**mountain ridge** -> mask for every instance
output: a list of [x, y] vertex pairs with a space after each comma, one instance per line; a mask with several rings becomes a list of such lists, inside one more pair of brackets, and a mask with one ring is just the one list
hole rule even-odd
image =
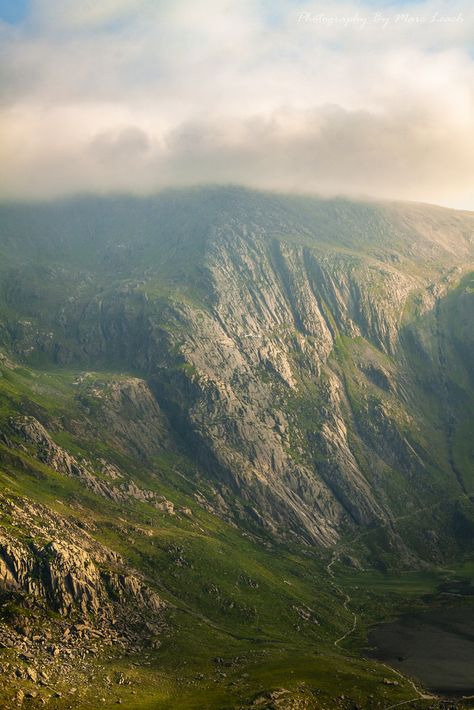
[[[326, 369], [318, 396], [326, 399], [327, 420], [316, 435], [332, 466], [326, 474], [327, 464], [321, 463], [318, 487], [310, 496], [311, 506], [335, 494], [336, 509], [343, 501], [341, 513], [366, 522], [383, 515], [346, 441], [344, 416], [331, 414], [347, 404], [347, 394], [338, 375], [327, 365], [338, 338], [363, 338], [383, 355], [394, 356], [410, 297], [421, 287], [418, 310], [428, 310], [460, 275], [460, 261], [470, 254], [474, 262], [472, 239], [474, 217], [438, 208], [409, 238], [408, 229], [426, 206], [404, 206], [401, 215], [390, 206], [369, 206], [344, 200], [327, 201], [296, 197], [287, 198], [242, 190], [210, 189], [171, 193], [178, 204], [169, 206], [167, 193], [154, 198], [126, 201], [134, 214], [148, 204], [155, 232], [145, 233], [143, 224], [125, 245], [119, 235], [110, 236], [113, 224], [108, 225], [99, 274], [86, 275], [91, 281], [119, 275], [120, 284], [109, 296], [107, 280], [98, 286], [103, 295], [87, 299], [76, 327], [93, 360], [104, 347], [106, 360], [114, 348], [128, 367], [137, 368], [156, 380], [154, 387], [166, 398], [166, 370], [172, 365], [176, 387], [185, 386], [190, 397], [197, 386], [199, 402], [196, 407], [197, 426], [190, 422], [189, 430], [231, 443], [219, 465], [222, 472], [229, 468], [252, 469], [281, 470], [271, 483], [275, 490], [282, 486], [283, 470], [294, 469], [293, 486], [314, 487], [316, 480], [284, 452], [292, 444], [275, 430], [286, 417], [282, 409], [272, 418], [268, 401], [266, 412], [253, 412], [244, 399], [260, 400], [297, 389], [295, 356], [300, 359], [303, 380], [310, 371], [314, 383]], [[128, 229], [122, 221], [124, 207], [114, 198], [93, 201], [103, 210], [86, 243], [96, 234], [103, 244], [104, 221], [118, 220], [118, 230]], [[321, 539], [335, 534], [310, 525], [298, 494], [286, 484], [285, 516], [300, 516], [303, 527]], [[85, 205], [88, 220], [92, 211], [88, 199], [61, 202], [61, 209], [78, 209], [78, 223], [87, 235], [87, 225], [81, 222], [81, 205]], [[150, 249], [158, 249], [155, 263], [141, 274], [144, 283], [130, 283]], [[78, 356], [62, 346], [55, 333], [55, 349], [51, 359], [64, 363]], [[124, 340], [140, 343], [141, 354], [136, 361]], [[68, 235], [54, 233], [50, 239], [68, 248]], [[235, 447], [252, 452], [253, 461], [239, 460]], [[376, 377], [387, 377], [381, 362], [370, 365]], [[230, 417], [232, 433], [216, 423], [220, 417]], [[215, 432], [211, 433], [203, 418], [216, 417]], [[336, 512], [320, 511], [323, 526]], [[135, 328], [117, 342], [122, 327]], [[240, 378], [237, 395], [229, 381]], [[62, 316], [68, 323], [67, 304], [62, 306]], [[449, 231], [444, 221], [448, 217], [455, 220]], [[263, 473], [254, 483], [266, 486]], [[154, 373], [162, 368], [165, 384]], [[177, 350], [173, 365], [168, 350]], [[193, 223], [197, 200], [201, 210]], [[157, 338], [150, 333], [153, 327], [159, 328]], [[245, 415], [232, 415], [239, 406]], [[347, 501], [355, 496], [355, 508]], [[301, 208], [296, 222], [295, 206]], [[271, 214], [265, 210], [277, 203]], [[306, 225], [313, 219], [312, 232]], [[331, 494], [325, 488], [331, 480]], [[457, 224], [465, 216], [466, 224]]]
[[[67, 520], [83, 521], [98, 544], [123, 558], [124, 568], [162, 601], [159, 622], [147, 631], [145, 601], [138, 600], [135, 620], [158, 665], [176, 658], [169, 646], [184, 633], [180, 613], [190, 616], [185, 632], [194, 645], [204, 624], [212, 644], [228, 649], [222, 629], [237, 643], [264, 644], [269, 654], [274, 638], [288, 637], [305, 664], [315, 644], [330, 667], [335, 638], [362, 643], [346, 600], [355, 597], [348, 574], [364, 588], [364, 573], [390, 588], [399, 575], [420, 574], [422, 588], [432, 592], [436, 566], [458, 568], [471, 556], [474, 530], [474, 449], [471, 436], [474, 413], [474, 214], [423, 205], [379, 204], [257, 193], [243, 189], [206, 188], [147, 197], [71, 198], [58, 203], [0, 207], [0, 474], [7, 498], [25, 511], [40, 504]], [[51, 548], [41, 536], [28, 542], [31, 525], [12, 529], [3, 521], [8, 547], [46, 559]], [[397, 590], [383, 600], [370, 588], [359, 614], [365, 624], [403, 603]], [[45, 567], [38, 563], [31, 588], [40, 605], [59, 604], [70, 570], [63, 564], [57, 592], [38, 593]], [[375, 689], [374, 708], [386, 692], [402, 695], [411, 688], [379, 688], [367, 679], [365, 689], [349, 691], [359, 700]], [[359, 660], [337, 655], [349, 674], [388, 673]], [[41, 653], [30, 632], [15, 641], [18, 652]], [[16, 617], [28, 616], [28, 585], [18, 589]], [[60, 641], [55, 673], [77, 648]], [[126, 608], [105, 570], [112, 601]], [[241, 701], [246, 706], [251, 690], [241, 680]], [[130, 637], [123, 648], [138, 654], [137, 641]], [[346, 707], [327, 689], [330, 707]], [[80, 653], [88, 654], [93, 641], [84, 637]], [[268, 613], [274, 603], [281, 612], [279, 621]], [[78, 663], [70, 663], [71, 678], [80, 671]], [[2, 592], [12, 608], [12, 589]], [[301, 679], [318, 671], [301, 669]], [[49, 656], [34, 661], [42, 669]], [[80, 609], [80, 593], [71, 605]]]

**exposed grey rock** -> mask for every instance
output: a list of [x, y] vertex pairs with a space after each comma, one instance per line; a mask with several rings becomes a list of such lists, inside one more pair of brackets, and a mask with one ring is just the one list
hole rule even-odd
[[[27, 306], [40, 297], [42, 285], [27, 288], [28, 273], [21, 270], [22, 251], [60, 244], [66, 265], [65, 294], [48, 313], [17, 318], [1, 331], [1, 344], [23, 359], [39, 353], [57, 363], [92, 368], [98, 363], [112, 363], [125, 372], [141, 372], [143, 379], [123, 375], [105, 382], [89, 371], [77, 379], [77, 399], [87, 420], [74, 425], [105, 437], [124, 454], [150, 461], [165, 450], [186, 450], [206, 484], [195, 496], [200, 505], [236, 524], [264, 528], [276, 537], [298, 536], [300, 541], [332, 546], [343, 532], [367, 525], [384, 525], [395, 545], [394, 521], [403, 513], [440, 500], [442, 479], [462, 492], [465, 488], [452, 453], [453, 422], [463, 419], [459, 393], [470, 380], [472, 315], [469, 286], [456, 299], [462, 338], [449, 330], [447, 302], [465, 267], [474, 260], [473, 214], [421, 205], [370, 203], [277, 196], [223, 189], [192, 196], [157, 197], [130, 211], [104, 199], [94, 255], [86, 255], [87, 271], [78, 273], [73, 244], [82, 234], [85, 205], [74, 202], [64, 207], [69, 217], [67, 235], [45, 237], [44, 221], [54, 224], [55, 210], [41, 212], [28, 224], [29, 235], [19, 241], [20, 254], [7, 278], [7, 289], [18, 285]], [[172, 508], [129, 480], [127, 473], [100, 463], [101, 480], [90, 462], [72, 461], [29, 422], [22, 444], [65, 474], [80, 476], [91, 489], [120, 503], [133, 500]], [[109, 289], [107, 267], [120, 269], [117, 283]], [[434, 455], [430, 443], [434, 431], [440, 432], [439, 451]], [[429, 415], [418, 416], [420, 394]], [[19, 216], [13, 208], [7, 216], [14, 226]], [[60, 278], [60, 265], [44, 278]], [[117, 214], [121, 215], [121, 235], [116, 236]], [[449, 363], [460, 373], [450, 381]], [[439, 409], [428, 424], [435, 401]], [[138, 212], [143, 230], [135, 230]]]
[[[0, 495], [0, 507], [3, 514], [12, 517], [19, 528], [29, 530], [30, 542], [24, 542], [17, 536], [0, 528], [0, 588], [6, 591], [18, 591], [32, 596], [68, 619], [75, 618], [89, 619], [89, 624], [79, 623], [64, 629], [62, 638], [65, 643], [72, 635], [93, 636], [105, 638], [121, 618], [125, 623], [125, 628], [132, 630], [135, 625], [158, 622], [165, 605], [155, 592], [149, 588], [138, 574], [126, 567], [119, 555], [100, 544], [82, 530], [41, 505], [23, 499], [14, 501]], [[61, 654], [61, 648], [56, 644], [51, 644], [50, 653], [55, 657]], [[30, 667], [27, 672], [31, 680], [36, 672]]]
[[55, 443], [45, 428], [34, 416], [22, 416], [10, 419], [10, 425], [13, 431], [21, 436], [26, 443], [34, 447], [37, 458], [58, 472], [68, 476], [80, 478], [95, 493], [109, 497], [109, 489], [103, 482], [99, 481], [87, 467], [80, 463], [64, 449]]

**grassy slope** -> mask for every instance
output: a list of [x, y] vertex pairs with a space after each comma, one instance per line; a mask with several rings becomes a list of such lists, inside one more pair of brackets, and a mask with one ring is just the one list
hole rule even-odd
[[[192, 464], [182, 458], [162, 456], [151, 470], [141, 472], [136, 461], [137, 476], [177, 504], [192, 508], [192, 519], [170, 517], [141, 502], [122, 507], [95, 497], [74, 480], [53, 472], [22, 451], [15, 457], [2, 444], [0, 482], [10, 496], [30, 496], [67, 517], [81, 516], [94, 524], [97, 538], [122, 554], [132, 565], [142, 570], [170, 605], [170, 635], [164, 638], [160, 649], [138, 659], [104, 658], [105, 671], [101, 670], [74, 707], [94, 707], [106, 675], [122, 669], [134, 683], [106, 694], [108, 700], [120, 696], [128, 708], [167, 708], [228, 707], [248, 700], [261, 691], [283, 687], [321, 707], [344, 693], [368, 707], [370, 694], [375, 708], [384, 697], [396, 700], [413, 696], [410, 685], [386, 686], [380, 681], [391, 674], [387, 668], [357, 658], [367, 624], [392, 615], [402, 606], [411, 607], [419, 602], [420, 595], [433, 591], [448, 572], [437, 570], [392, 576], [375, 572], [349, 572], [340, 565], [335, 565], [337, 585], [354, 593], [354, 608], [362, 611], [356, 636], [348, 640], [349, 651], [340, 650], [333, 643], [352, 625], [352, 612], [342, 608], [342, 598], [325, 569], [329, 561], [326, 553], [277, 546], [264, 540], [252, 540], [198, 506], [192, 495], [196, 487]], [[36, 372], [29, 369], [0, 368], [0, 424], [17, 411], [34, 413], [48, 421], [77, 414], [77, 391], [72, 384], [78, 373], [67, 371]], [[67, 435], [69, 450], [90, 454], [89, 442]], [[303, 622], [295, 607], [314, 609], [314, 621]], [[214, 657], [222, 657], [231, 666], [215, 664]], [[61, 707], [64, 701], [57, 699], [52, 705]], [[118, 376], [101, 373], [101, 379]], [[347, 541], [348, 550], [358, 543]]]

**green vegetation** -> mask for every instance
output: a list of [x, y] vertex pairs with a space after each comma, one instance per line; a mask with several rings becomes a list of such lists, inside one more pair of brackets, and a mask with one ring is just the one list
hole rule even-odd
[[[90, 660], [95, 673], [88, 683], [76, 668], [49, 701], [53, 708], [113, 706], [119, 698], [125, 708], [208, 708], [271, 707], [269, 693], [284, 689], [297, 708], [380, 708], [414, 699], [414, 684], [382, 664], [364, 657], [370, 627], [404, 612], [432, 608], [447, 601], [442, 586], [473, 582], [474, 464], [473, 274], [464, 271], [473, 258], [468, 215], [459, 227], [453, 212], [421, 206], [379, 205], [271, 195], [230, 188], [168, 192], [154, 198], [86, 198], [0, 209], [0, 492], [21, 507], [31, 500], [88, 531], [95, 541], [119, 554], [167, 604], [159, 644], [124, 655], [113, 647]], [[1, 520], [1, 530], [32, 547], [50, 542], [8, 514]], [[13, 425], [21, 416], [36, 419], [51, 438], [39, 445]], [[11, 598], [0, 609], [0, 620], [12, 625], [19, 614], [35, 615]], [[26, 681], [9, 675], [2, 692], [7, 700]], [[12, 648], [1, 651], [1, 663], [28, 664]], [[74, 468], [61, 468], [52, 454], [74, 457]], [[314, 543], [316, 529], [329, 547]], [[114, 679], [122, 672], [130, 682], [119, 685]], [[81, 690], [70, 698], [71, 681]]]
[[[390, 671], [374, 662], [359, 659], [368, 626], [406, 610], [419, 608], [427, 594], [435, 594], [438, 583], [452, 577], [474, 578], [472, 562], [453, 572], [443, 568], [395, 574], [352, 570], [336, 564], [336, 583], [352, 597], [350, 612], [341, 609], [327, 570], [328, 559], [325, 552], [254, 540], [196, 504], [193, 464], [184, 457], [167, 455], [156, 458], [151, 468], [142, 474], [147, 486], [171, 499], [177, 505], [191, 508], [192, 517], [169, 516], [140, 501], [122, 506], [96, 498], [75, 479], [67, 477], [38, 462], [30, 453], [2, 445], [0, 479], [7, 494], [37, 500], [67, 518], [75, 519], [79, 505], [83, 522], [93, 524], [96, 538], [124, 556], [130, 565], [143, 572], [170, 607], [161, 647], [135, 659], [103, 659], [108, 676], [123, 671], [132, 682], [118, 693], [125, 707], [142, 708], [206, 707], [215, 709], [242, 703], [270, 690], [283, 687], [295, 697], [310, 698], [317, 708], [343, 692], [362, 704], [372, 695], [374, 708], [385, 696], [393, 702], [413, 696], [409, 685], [392, 687], [381, 683]], [[83, 398], [76, 384], [82, 373], [72, 371], [38, 372], [28, 369], [2, 367], [0, 394], [3, 418], [41, 406], [41, 415], [49, 420], [82, 416]], [[87, 453], [90, 443], [62, 430], [54, 438], [74, 453]], [[350, 625], [353, 610], [360, 615], [359, 627], [340, 651], [333, 643]], [[99, 673], [96, 687], [93, 682], [75, 707], [93, 707], [102, 681]], [[96, 373], [90, 378], [106, 383], [117, 379], [113, 373]], [[340, 543], [355, 552], [357, 542]]]

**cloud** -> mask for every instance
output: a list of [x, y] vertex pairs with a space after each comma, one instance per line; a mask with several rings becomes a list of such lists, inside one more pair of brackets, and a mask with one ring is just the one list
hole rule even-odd
[[142, 11], [152, 6], [152, 0], [99, 0], [82, 0], [78, 2], [74, 0], [61, 0], [60, 4], [54, 0], [37, 0], [33, 3], [32, 20], [44, 29], [64, 30], [87, 29], [95, 28], [126, 19], [130, 18], [137, 10]]
[[135, 126], [129, 126], [117, 130], [109, 131], [105, 131], [95, 136], [91, 142], [89, 148], [91, 155], [101, 162], [111, 165], [115, 163], [126, 163], [133, 161], [149, 151], [150, 147], [150, 142], [146, 132]]
[[[168, 185], [231, 182], [266, 188], [357, 194], [424, 200], [474, 207], [469, 191], [474, 153], [474, 60], [470, 52], [474, 37], [474, 14], [466, 0], [458, 4], [438, 2], [404, 3], [403, 12], [424, 21], [396, 19], [403, 9], [394, 4], [327, 2], [317, 4], [277, 0], [272, 4], [247, 0], [199, 0], [195, 3], [140, 0], [107, 0], [102, 3], [63, 1], [60, 12], [51, 0], [34, 0], [30, 16], [20, 27], [1, 27], [3, 76], [0, 109], [0, 159], [6, 173], [1, 190], [5, 198], [51, 197], [66, 192], [124, 190], [147, 193]], [[302, 21], [302, 13], [315, 18], [316, 13], [339, 22]], [[375, 20], [375, 10], [391, 20], [384, 29]], [[431, 20], [439, 12], [446, 22]]]

